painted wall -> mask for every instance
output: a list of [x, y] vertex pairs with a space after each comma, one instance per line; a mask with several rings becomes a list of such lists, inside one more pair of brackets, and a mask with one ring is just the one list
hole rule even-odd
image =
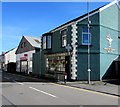
[[[92, 23], [90, 24], [91, 38], [90, 53], [90, 58], [91, 62], [90, 60], [91, 76], [91, 80], [99, 80], [100, 78], [100, 54], [99, 56], [100, 50], [100, 46], [99, 48], [100, 42], [100, 35], [99, 37], [100, 33], [99, 20], [99, 13], [97, 13], [95, 14], [91, 16], [90, 15], [90, 20]], [[87, 80], [88, 78], [88, 70], [87, 72], [88, 66], [87, 68], [88, 64], [88, 59], [87, 61], [88, 53], [87, 55], [88, 50], [88, 46], [86, 45], [82, 45], [82, 28], [87, 28], [87, 21], [88, 23], [87, 19], [82, 20], [84, 21], [78, 22], [78, 55], [77, 53], [78, 57], [78, 65], [77, 76], [78, 74], [77, 79], [80, 80]]]
[[23, 36], [21, 40], [17, 49], [16, 54], [18, 54], [26, 52], [33, 50], [35, 50], [35, 48], [33, 48], [33, 46], [27, 41], [29, 40], [25, 40], [27, 39]]
[[[119, 10], [117, 5], [115, 4], [114, 4], [109, 7], [101, 11], [100, 12], [100, 79], [102, 79], [102, 78], [107, 71], [108, 73], [108, 70], [112, 64], [114, 60], [118, 55], [118, 12]], [[106, 37], [108, 35], [110, 34], [111, 38], [113, 39], [111, 49], [115, 49], [115, 51], [114, 51], [111, 53], [110, 53], [106, 50], [103, 48], [109, 48], [109, 43]]]
[[17, 48], [14, 49], [8, 52], [4, 55], [5, 59], [3, 60], [5, 60], [5, 64], [7, 64], [11, 62], [16, 62], [16, 54], [15, 53]]
[[33, 53], [35, 53], [35, 50], [31, 50], [33, 51], [30, 51], [22, 53], [16, 55], [16, 62], [17, 60], [16, 65], [16, 71], [19, 72], [20, 72], [20, 59], [21, 57], [25, 57], [24, 54], [25, 54], [29, 55], [27, 56], [28, 60], [28, 71], [31, 72], [32, 72], [32, 61]]
[[45, 61], [44, 56], [42, 52], [40, 53], [39, 51], [38, 53], [34, 53], [33, 56], [33, 64], [32, 62], [33, 65], [32, 70], [32, 74], [41, 76], [45, 75]]
[[[113, 61], [118, 55], [118, 30], [119, 26], [118, 23], [119, 17], [118, 19], [119, 14], [117, 5], [115, 4], [110, 7], [97, 13], [92, 16], [90, 16], [90, 19], [92, 23], [90, 24], [91, 28], [90, 28], [92, 36], [91, 37], [92, 40], [90, 48], [91, 63], [91, 80], [101, 80], [104, 75], [109, 68]], [[79, 32], [77, 33], [78, 39], [78, 50], [77, 57], [78, 63], [77, 61], [78, 66], [77, 71], [77, 79], [80, 80], [87, 80], [88, 76], [87, 67], [87, 46], [82, 45], [82, 28], [88, 27], [87, 26], [87, 19], [85, 19], [77, 23], [77, 27], [78, 27], [77, 31]], [[67, 38], [69, 44], [71, 44], [72, 40], [71, 42], [71, 29], [72, 29], [71, 25], [56, 31], [52, 33], [52, 49], [48, 50], [43, 50], [42, 53], [42, 69], [40, 72], [45, 73], [45, 59], [44, 55], [47, 54], [62, 53], [66, 52], [66, 49], [61, 47], [62, 44], [61, 39], [61, 30], [65, 29], [66, 28], [68, 30], [67, 35], [68, 35]], [[112, 48], [116, 50], [112, 53], [108, 53], [104, 48], [108, 48], [109, 46], [107, 38], [106, 40], [106, 35], [110, 34], [112, 39], [113, 39], [112, 44]], [[35, 54], [34, 57], [36, 60], [35, 64], [39, 65], [37, 58], [39, 58], [39, 55]], [[37, 73], [37, 71], [37, 70], [33, 72]], [[39, 68], [37, 68], [38, 70], [39, 71]]]

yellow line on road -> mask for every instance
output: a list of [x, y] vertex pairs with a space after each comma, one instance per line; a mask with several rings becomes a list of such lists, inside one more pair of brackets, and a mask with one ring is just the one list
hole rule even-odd
[[91, 93], [89, 92], [102, 95], [111, 97], [115, 98], [119, 98], [120, 97], [108, 94], [103, 93], [90, 90], [80, 88], [68, 86], [55, 83], [49, 83], [52, 84], [64, 87], [69, 88], [70, 88], [83, 91], [87, 92]]

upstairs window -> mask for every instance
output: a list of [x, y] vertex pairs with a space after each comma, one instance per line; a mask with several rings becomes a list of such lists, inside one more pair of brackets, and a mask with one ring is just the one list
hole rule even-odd
[[27, 47], [26, 46], [26, 42], [24, 42], [21, 44], [21, 48]]
[[51, 35], [50, 35], [48, 36], [47, 37], [47, 49], [51, 49]]
[[61, 31], [62, 41], [62, 47], [65, 47], [67, 44], [67, 29]]
[[47, 35], [43, 37], [43, 49], [51, 49], [52, 48], [51, 45], [51, 37], [52, 39], [51, 35]]
[[90, 30], [88, 34], [88, 28], [83, 28], [82, 31], [82, 45], [91, 45], [91, 33]]
[[46, 49], [46, 36], [44, 36], [43, 39], [43, 49]]

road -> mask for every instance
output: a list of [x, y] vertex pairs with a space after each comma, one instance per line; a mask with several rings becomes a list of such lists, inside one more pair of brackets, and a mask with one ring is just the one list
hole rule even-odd
[[0, 84], [2, 84], [2, 105], [118, 105], [118, 97], [111, 95], [103, 94], [98, 92], [90, 91], [82, 89], [70, 87], [69, 86], [61, 85], [49, 82], [47, 82], [41, 79], [42, 80], [37, 80], [29, 77], [21, 76], [23, 75], [14, 74], [3, 72], [4, 73], [0, 73], [0, 79], [2, 76], [2, 81]]

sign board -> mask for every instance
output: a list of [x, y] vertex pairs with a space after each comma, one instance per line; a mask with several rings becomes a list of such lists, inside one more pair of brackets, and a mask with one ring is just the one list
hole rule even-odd
[[21, 57], [20, 60], [27, 60], [29, 58], [25, 57]]

